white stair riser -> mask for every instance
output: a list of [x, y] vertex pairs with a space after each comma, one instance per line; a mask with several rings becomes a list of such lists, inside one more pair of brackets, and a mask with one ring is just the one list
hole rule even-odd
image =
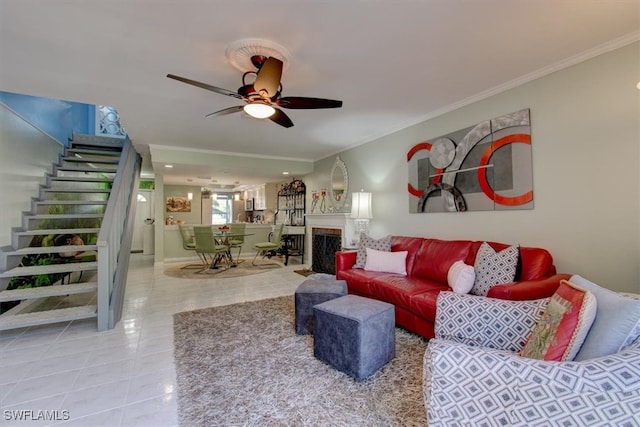
[[48, 265], [30, 266], [21, 267], [19, 266], [1, 273], [0, 274], [0, 278], [6, 278], [37, 275], [48, 274], [59, 274], [83, 271], [97, 271], [97, 261], [87, 261], [85, 262], [57, 263]]
[[116, 171], [115, 169], [101, 168], [83, 168], [76, 167], [72, 168], [56, 168], [55, 170], [56, 176], [61, 177], [76, 177], [81, 178], [86, 177], [95, 178], [99, 178], [103, 176], [113, 177]]
[[43, 230], [33, 230], [23, 231], [23, 229], [18, 229], [14, 228], [12, 234], [12, 246], [15, 248], [22, 248], [30, 246], [31, 242], [35, 235], [64, 234], [88, 234], [97, 236], [99, 229], [57, 229], [54, 233], [51, 229]]
[[84, 189], [80, 188], [70, 189], [60, 189], [62, 188], [54, 189], [48, 188], [44, 186], [40, 188], [39, 199], [43, 201], [49, 201], [54, 200], [57, 198], [62, 198], [65, 200], [82, 200], [86, 198], [91, 198], [95, 200], [106, 200], [110, 193], [110, 189], [104, 189], [88, 188]]
[[53, 323], [66, 322], [74, 320], [78, 320], [97, 317], [95, 306], [88, 306], [84, 307], [76, 307], [65, 309], [53, 310], [41, 312], [15, 315], [7, 318], [0, 316], [0, 330], [5, 330]]
[[98, 214], [87, 217], [81, 217], [71, 214], [63, 214], [59, 215], [55, 215], [59, 218], [49, 218], [51, 217], [44, 218], [23, 216], [23, 228], [27, 230], [36, 230], [42, 227], [40, 225], [46, 225], [46, 228], [51, 229], [61, 228], [68, 229], [75, 226], [79, 223], [90, 224], [95, 227], [100, 227], [102, 219], [102, 215]]
[[0, 292], [0, 302], [15, 301], [19, 301], [56, 296], [62, 296], [79, 294], [84, 293], [95, 293], [97, 289], [97, 282], [86, 283], [81, 283], [57, 285], [38, 288], [12, 290]]
[[77, 204], [47, 204], [40, 202], [33, 203], [32, 210], [36, 215], [49, 214], [52, 212], [63, 212], [63, 214], [81, 214], [94, 213], [103, 214], [106, 209], [106, 201], [98, 201], [92, 202], [84, 201]]
[[[78, 246], [55, 246], [57, 247], [37, 248], [26, 248], [23, 250], [15, 250], [11, 247], [5, 247], [0, 250], [0, 271], [6, 271], [14, 268], [20, 265], [23, 257], [27, 255], [31, 255], [40, 253], [45, 254], [55, 254], [59, 253], [70, 252], [74, 250], [78, 250]], [[97, 245], [84, 245], [79, 248], [85, 251], [97, 251]]]

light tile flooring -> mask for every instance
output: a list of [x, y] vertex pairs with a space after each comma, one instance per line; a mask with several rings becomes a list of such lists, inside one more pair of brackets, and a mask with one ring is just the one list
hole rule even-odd
[[[97, 332], [95, 319], [0, 332], [0, 426], [43, 426], [48, 425], [92, 427], [97, 426], [177, 426], [177, 394], [173, 353], [173, 313], [292, 294], [305, 277], [292, 271], [303, 267], [293, 259], [288, 267], [251, 276], [223, 279], [177, 279], [163, 275], [163, 265], [153, 265], [153, 256], [133, 253], [130, 264], [123, 318], [113, 331]], [[53, 417], [53, 421], [43, 420]]]

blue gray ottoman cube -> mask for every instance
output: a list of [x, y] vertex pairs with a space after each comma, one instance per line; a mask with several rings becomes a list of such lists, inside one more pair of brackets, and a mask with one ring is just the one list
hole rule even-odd
[[336, 280], [334, 276], [314, 274], [299, 285], [295, 292], [295, 319], [296, 333], [300, 335], [309, 334], [313, 334], [313, 306], [345, 295], [347, 294], [347, 288], [346, 281], [342, 280]]
[[314, 315], [314, 353], [315, 357], [360, 381], [364, 380], [395, 357], [395, 312], [392, 304], [354, 295], [348, 295], [328, 301], [313, 307]]

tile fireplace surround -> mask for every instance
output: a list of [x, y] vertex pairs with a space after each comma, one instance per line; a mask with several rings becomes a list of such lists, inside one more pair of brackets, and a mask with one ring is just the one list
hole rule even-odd
[[[325, 214], [305, 214], [306, 229], [305, 238], [305, 248], [312, 248], [313, 228], [334, 229], [340, 230], [341, 238], [341, 247], [346, 248], [352, 247], [351, 240], [354, 230], [354, 222], [350, 217], [350, 213], [329, 213]], [[305, 252], [305, 264], [311, 265], [312, 261], [312, 249], [310, 249]]]

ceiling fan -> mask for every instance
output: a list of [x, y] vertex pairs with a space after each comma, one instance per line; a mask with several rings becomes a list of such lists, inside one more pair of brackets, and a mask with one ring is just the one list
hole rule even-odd
[[[244, 110], [250, 115], [257, 118], [267, 118], [284, 127], [288, 128], [293, 126], [291, 119], [281, 110], [277, 107], [292, 109], [314, 109], [337, 108], [342, 107], [342, 101], [328, 99], [304, 97], [281, 97], [282, 86], [281, 81], [283, 62], [275, 57], [267, 57], [260, 55], [255, 55], [250, 58], [257, 71], [249, 71], [244, 73], [242, 78], [243, 86], [235, 92], [168, 73], [167, 77], [211, 91], [236, 98], [245, 101], [246, 105], [242, 106], [234, 106], [208, 114], [206, 117], [226, 115]], [[251, 75], [255, 75], [254, 83], [247, 83], [246, 78]]]

